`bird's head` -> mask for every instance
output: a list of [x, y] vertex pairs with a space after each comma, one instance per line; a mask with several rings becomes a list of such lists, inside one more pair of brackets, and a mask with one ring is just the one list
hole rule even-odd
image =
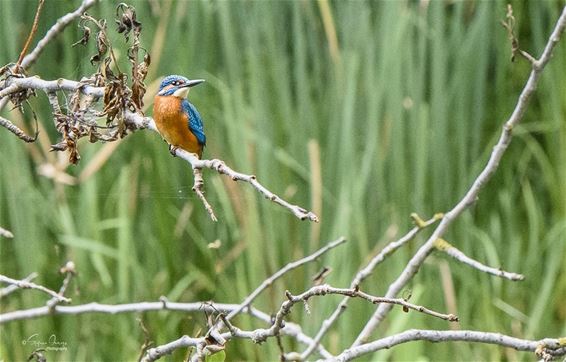
[[178, 75], [169, 75], [163, 79], [160, 85], [159, 91], [156, 95], [163, 96], [173, 96], [181, 98], [185, 98], [188, 94], [191, 87], [200, 84], [205, 81], [201, 79], [193, 80], [189, 80], [188, 78]]

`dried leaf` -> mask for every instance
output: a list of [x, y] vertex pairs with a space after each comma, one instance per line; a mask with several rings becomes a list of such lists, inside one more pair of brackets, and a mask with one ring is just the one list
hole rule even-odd
[[90, 28], [84, 25], [83, 26], [83, 37], [78, 41], [71, 45], [74, 47], [78, 45], [87, 45], [88, 42], [90, 38], [91, 30]]
[[104, 57], [108, 51], [109, 45], [106, 33], [104, 30], [100, 30], [97, 34], [97, 51], [98, 53], [91, 57], [90, 61], [94, 66], [94, 63], [100, 62]]
[[[117, 7], [116, 12], [116, 16], [119, 18], [115, 20], [118, 27], [117, 29], [118, 33], [123, 33], [127, 41], [129, 41], [129, 33], [133, 30], [135, 38], [137, 38], [141, 32], [142, 27], [141, 23], [137, 21], [136, 16], [136, 12], [134, 7], [121, 2]], [[120, 11], [122, 12], [120, 17]]]

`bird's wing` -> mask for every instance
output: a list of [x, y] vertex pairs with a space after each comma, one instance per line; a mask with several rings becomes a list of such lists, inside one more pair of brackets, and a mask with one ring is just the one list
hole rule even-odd
[[201, 117], [195, 106], [188, 101], [189, 100], [184, 99], [182, 103], [183, 109], [187, 114], [189, 119], [188, 125], [190, 129], [196, 137], [198, 141], [201, 145], [206, 145], [206, 137], [204, 133], [204, 129]]

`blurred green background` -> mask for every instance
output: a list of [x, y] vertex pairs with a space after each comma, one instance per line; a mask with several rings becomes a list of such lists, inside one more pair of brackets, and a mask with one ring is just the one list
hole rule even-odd
[[[326, 282], [346, 288], [356, 271], [377, 251], [412, 228], [408, 214], [416, 212], [425, 218], [447, 210], [459, 200], [485, 163], [505, 121], [510, 114], [531, 69], [525, 60], [510, 61], [510, 43], [499, 21], [505, 18], [506, 1], [294, 1], [138, 1], [132, 2], [143, 25], [142, 45], [150, 51], [153, 61], [146, 84], [153, 95], [162, 75], [179, 74], [208, 80], [190, 94], [204, 119], [208, 140], [205, 158], [221, 158], [238, 171], [255, 174], [265, 186], [290, 201], [314, 210], [321, 217], [320, 225], [299, 221], [286, 210], [262, 198], [248, 186], [205, 170], [207, 195], [220, 221], [213, 224], [192, 191], [192, 172], [184, 161], [171, 157], [164, 142], [153, 132], [136, 132], [115, 145], [79, 143], [82, 159], [78, 166], [66, 165], [67, 154], [48, 153], [49, 145], [58, 141], [45, 95], [41, 92], [31, 103], [41, 123], [40, 141], [29, 146], [0, 128], [0, 225], [14, 232], [14, 239], [0, 239], [0, 273], [17, 279], [38, 271], [37, 282], [57, 290], [62, 280], [57, 268], [73, 259], [79, 272], [68, 294], [74, 303], [155, 301], [163, 295], [176, 302], [213, 301], [239, 303], [271, 273], [342, 235], [350, 241], [313, 264], [289, 274], [260, 297], [254, 305], [271, 314], [281, 305], [285, 288], [296, 294], [311, 286], [311, 277], [324, 265], [333, 269]], [[524, 282], [513, 283], [480, 273], [437, 253], [430, 257], [409, 287], [413, 302], [438, 310], [458, 314], [461, 322], [457, 325], [396, 308], [375, 334], [376, 338], [411, 328], [440, 329], [457, 328], [499, 332], [528, 339], [566, 335], [566, 315], [566, 46], [564, 38], [544, 74], [527, 112], [498, 171], [474, 207], [454, 223], [445, 238], [477, 261], [527, 275]], [[83, 314], [15, 322], [0, 326], [0, 361], [23, 361], [34, 349], [20, 341], [36, 333], [68, 342], [67, 352], [46, 352], [49, 361], [87, 361], [135, 360], [144, 339], [135, 314], [107, 315]], [[456, 343], [433, 344], [421, 342], [402, 345], [364, 358], [368, 360], [444, 360], [456, 355], [465, 360], [532, 360], [534, 356], [493, 346]], [[88, 60], [95, 50], [92, 41], [86, 50], [70, 46], [83, 35], [75, 22], [50, 45], [29, 72], [45, 79], [76, 78], [95, 72]], [[565, 2], [561, 1], [513, 1], [520, 47], [538, 57]], [[0, 65], [16, 61], [34, 18], [36, 1], [0, 1]], [[205, 329], [205, 316], [153, 311], [141, 316], [157, 345]], [[339, 352], [350, 345], [375, 308], [366, 302], [354, 300], [323, 342], [331, 352]], [[432, 229], [427, 230], [388, 260], [361, 286], [365, 292], [382, 295]], [[298, 306], [289, 317], [313, 336], [341, 298], [334, 295], [310, 301], [311, 315]], [[239, 340], [227, 344], [227, 360], [279, 360], [275, 339], [261, 345]], [[59, 17], [77, 7], [79, 1], [55, 1], [46, 3], [33, 45]], [[2, 312], [44, 305], [44, 294], [22, 290], [0, 301]], [[125, 63], [124, 38], [114, 32], [115, 1], [103, 1], [88, 12], [107, 19], [115, 50]], [[31, 111], [24, 113], [3, 111], [1, 115], [32, 131]], [[241, 316], [235, 323], [245, 329], [264, 326]], [[286, 351], [305, 348], [284, 337]], [[206, 246], [217, 239], [222, 243], [217, 251]], [[182, 360], [185, 350], [175, 352], [172, 360]]]

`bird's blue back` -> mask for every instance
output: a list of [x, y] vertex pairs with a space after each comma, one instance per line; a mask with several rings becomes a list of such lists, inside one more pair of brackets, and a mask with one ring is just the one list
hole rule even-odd
[[189, 122], [188, 123], [189, 128], [196, 137], [200, 145], [206, 145], [206, 138], [201, 117], [195, 106], [188, 101], [187, 99], [183, 99], [182, 104], [183, 110], [188, 116]]

